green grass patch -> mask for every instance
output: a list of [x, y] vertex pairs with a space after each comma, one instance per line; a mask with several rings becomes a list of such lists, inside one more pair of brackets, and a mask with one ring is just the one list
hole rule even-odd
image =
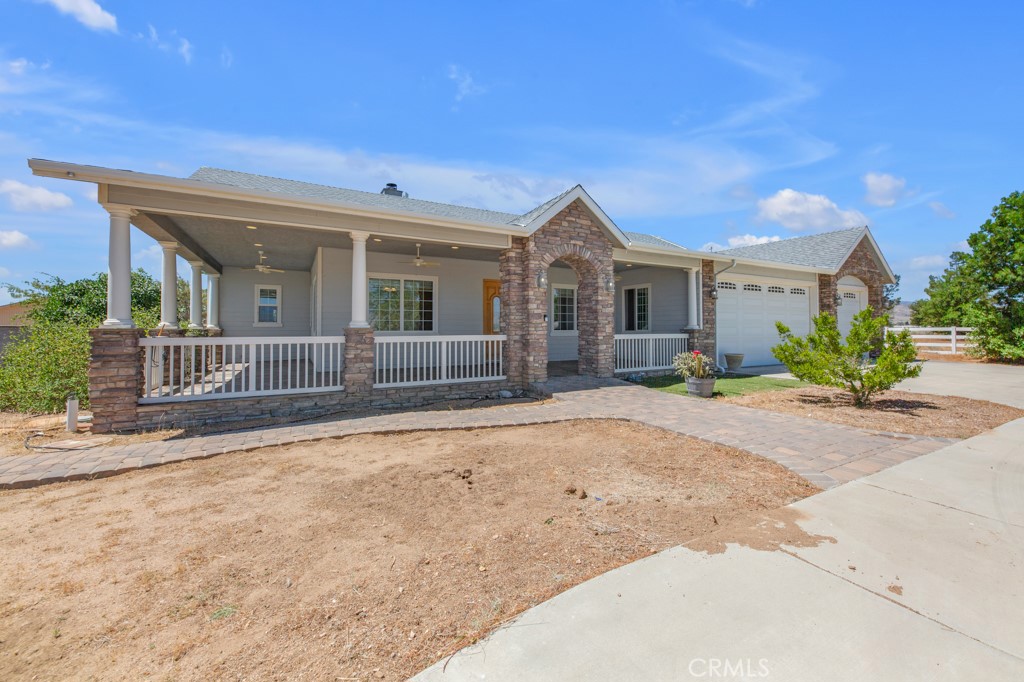
[[[727, 375], [716, 379], [714, 397], [723, 397], [738, 396], [765, 391], [776, 391], [801, 386], [805, 384], [799, 380], [757, 376], [737, 375]], [[684, 380], [674, 375], [656, 377], [648, 377], [641, 382], [644, 386], [665, 392], [683, 395], [688, 394]]]

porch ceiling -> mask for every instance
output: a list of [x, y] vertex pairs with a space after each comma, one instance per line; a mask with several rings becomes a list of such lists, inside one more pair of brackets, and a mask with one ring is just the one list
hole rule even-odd
[[[318, 246], [351, 250], [352, 242], [347, 232], [310, 229], [268, 223], [182, 215], [169, 216], [151, 213], [145, 213], [142, 220], [135, 221], [138, 227], [157, 240], [179, 240], [172, 232], [179, 231], [192, 240], [208, 257], [203, 260], [214, 260], [227, 267], [251, 267], [258, 259], [258, 251], [263, 250], [269, 266], [289, 270], [309, 270], [312, 266]], [[501, 250], [458, 245], [459, 249], [452, 249], [451, 243], [423, 241], [420, 254], [425, 258], [456, 258], [476, 260], [496, 261]], [[403, 239], [383, 236], [369, 239], [366, 250], [373, 252], [395, 253], [414, 257], [416, 252], [416, 239]], [[184, 249], [193, 252], [197, 249]]]

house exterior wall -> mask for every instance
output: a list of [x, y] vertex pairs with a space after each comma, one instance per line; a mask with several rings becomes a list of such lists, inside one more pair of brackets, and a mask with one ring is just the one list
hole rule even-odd
[[[729, 280], [729, 276], [748, 276], [766, 280], [775, 279], [804, 282], [813, 285], [816, 281], [816, 273], [793, 270], [787, 270], [776, 268], [761, 267], [745, 264], [739, 264], [718, 276], [719, 280]], [[718, 269], [726, 266], [719, 264]]]
[[838, 281], [847, 275], [858, 278], [868, 287], [868, 304], [878, 315], [882, 310], [882, 297], [886, 276], [875, 256], [871, 246], [865, 236], [854, 249], [835, 275], [817, 274], [819, 311], [836, 314], [835, 298], [838, 291]]
[[[406, 255], [375, 252], [367, 252], [367, 271], [368, 275], [385, 274], [431, 277], [437, 278], [437, 288], [435, 294], [435, 333], [456, 335], [467, 334], [481, 334], [483, 330], [483, 280], [500, 278], [496, 253], [494, 262], [451, 258], [429, 258], [442, 264], [437, 267], [417, 267], [407, 263], [412, 258]], [[325, 248], [321, 250], [323, 260], [321, 297], [323, 321], [322, 334], [327, 335], [340, 334], [351, 319], [351, 250]]]
[[651, 324], [650, 333], [679, 333], [685, 330], [689, 323], [687, 316], [688, 294], [687, 271], [682, 269], [650, 267], [634, 267], [620, 272], [615, 295], [615, 333], [625, 333], [624, 297], [623, 288], [634, 285], [651, 284], [651, 302], [650, 306]]
[[[247, 336], [256, 337], [279, 336], [304, 336], [311, 334], [310, 311], [310, 271], [286, 271], [282, 273], [262, 274], [258, 272], [235, 267], [225, 267], [221, 279], [220, 302], [220, 326], [226, 336]], [[279, 327], [254, 326], [255, 306], [255, 288], [257, 284], [264, 285], [278, 285], [282, 286], [280, 319], [283, 324]], [[341, 328], [336, 333], [341, 334]]]

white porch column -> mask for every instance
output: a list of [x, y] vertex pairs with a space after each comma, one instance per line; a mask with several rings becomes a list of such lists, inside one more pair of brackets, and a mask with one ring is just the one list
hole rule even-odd
[[130, 245], [131, 213], [130, 208], [107, 208], [110, 216], [108, 267], [107, 317], [102, 326], [110, 328], [134, 328], [131, 314], [131, 249]]
[[689, 269], [687, 272], [688, 297], [687, 316], [688, 322], [687, 327], [691, 329], [697, 329], [702, 326], [698, 318], [699, 314], [698, 305], [698, 274], [696, 269]]
[[368, 304], [366, 262], [366, 244], [369, 234], [365, 232], [353, 232], [349, 233], [353, 243], [352, 266], [352, 300], [351, 304], [352, 318], [349, 327], [354, 328], [366, 328], [370, 326], [368, 320]]
[[191, 270], [190, 297], [190, 315], [189, 328], [202, 328], [202, 270], [203, 266], [202, 262], [190, 262]]
[[219, 285], [220, 273], [210, 273], [208, 276], [207, 305], [207, 328], [216, 330], [219, 329]]
[[177, 303], [177, 242], [159, 242], [163, 251], [161, 293], [161, 316], [159, 326], [165, 328], [174, 329], [178, 328]]

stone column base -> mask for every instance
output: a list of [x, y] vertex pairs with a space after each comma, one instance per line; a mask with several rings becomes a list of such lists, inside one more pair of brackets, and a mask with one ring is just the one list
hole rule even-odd
[[143, 382], [142, 350], [139, 344], [139, 339], [143, 332], [137, 329], [118, 329], [98, 328], [90, 331], [92, 347], [89, 370], [89, 402], [93, 414], [92, 431], [96, 433], [104, 433], [136, 430], [138, 400]]
[[370, 396], [373, 390], [374, 382], [374, 330], [370, 328], [345, 328], [345, 340], [343, 379], [346, 393], [351, 396]]

